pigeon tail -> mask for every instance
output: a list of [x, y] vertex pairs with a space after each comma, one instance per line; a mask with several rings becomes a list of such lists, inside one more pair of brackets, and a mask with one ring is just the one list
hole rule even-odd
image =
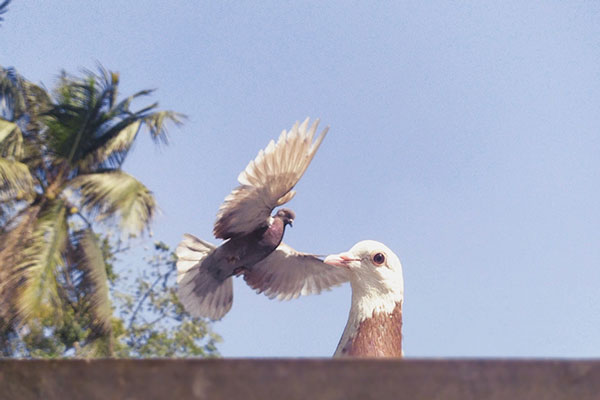
[[216, 246], [195, 237], [186, 233], [176, 250], [177, 259], [177, 271], [178, 297], [187, 311], [194, 317], [205, 317], [215, 320], [221, 319], [231, 308], [233, 299], [233, 286], [231, 277], [221, 280], [214, 276], [209, 267], [211, 263], [211, 255]]

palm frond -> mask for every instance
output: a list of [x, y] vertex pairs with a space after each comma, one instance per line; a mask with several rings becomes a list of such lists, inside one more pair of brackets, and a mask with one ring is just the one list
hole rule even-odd
[[18, 119], [25, 109], [25, 100], [21, 88], [22, 79], [13, 68], [6, 68], [0, 67], [0, 116], [6, 119], [13, 120]]
[[103, 255], [94, 232], [90, 229], [85, 229], [74, 233], [74, 239], [76, 243], [74, 258], [76, 260], [74, 266], [83, 273], [83, 280], [88, 294], [88, 300], [93, 318], [92, 325], [96, 328], [95, 337], [110, 334], [111, 330], [111, 323], [112, 311], [109, 293], [108, 280], [106, 270], [106, 266]]
[[98, 73], [86, 70], [83, 78], [73, 77], [63, 72], [59, 86], [56, 91], [57, 103], [45, 114], [48, 118], [47, 124], [50, 131], [50, 147], [57, 156], [67, 160], [71, 165], [87, 172], [93, 171], [95, 167], [103, 168], [120, 166], [126, 155], [142, 124], [148, 128], [152, 137], [155, 141], [167, 143], [167, 123], [180, 124], [185, 116], [171, 111], [155, 111], [157, 103], [152, 104], [137, 111], [130, 111], [132, 100], [151, 94], [153, 90], [142, 90], [117, 103], [117, 98], [119, 79], [118, 75], [99, 66]]
[[151, 95], [155, 91], [152, 89], [142, 90], [137, 92], [118, 103], [115, 106], [111, 107], [112, 116], [115, 116], [130, 113], [130, 107], [133, 100], [137, 98]]
[[0, 194], [9, 194], [10, 197], [20, 192], [32, 193], [33, 189], [33, 178], [27, 165], [19, 161], [23, 155], [23, 136], [21, 131], [16, 123], [0, 119]]
[[15, 123], [0, 118], [0, 157], [12, 157], [18, 159], [22, 157], [23, 153], [23, 135], [19, 126]]
[[15, 300], [15, 289], [19, 282], [14, 276], [15, 269], [22, 259], [24, 246], [29, 242], [35, 227], [35, 222], [41, 211], [41, 204], [36, 204], [26, 208], [20, 212], [14, 226], [3, 226], [3, 231], [0, 235], [0, 319], [8, 320], [12, 319]]
[[3, 17], [1, 17], [2, 14], [6, 13], [8, 9], [8, 5], [10, 4], [11, 0], [5, 0], [0, 3], [0, 22], [1, 21], [3, 21]]
[[139, 131], [141, 125], [141, 121], [133, 119], [127, 123], [118, 124], [126, 126], [118, 132], [109, 140], [101, 146], [97, 146], [93, 151], [89, 151], [87, 156], [80, 163], [81, 169], [85, 171], [93, 170], [93, 166], [104, 165], [108, 167], [116, 168], [121, 166], [133, 144]]
[[5, 119], [12, 121], [16, 121], [26, 115], [28, 124], [33, 126], [38, 122], [38, 118], [43, 112], [47, 110], [51, 102], [50, 96], [45, 89], [33, 83], [28, 81], [16, 72], [15, 68], [4, 68], [0, 66], [0, 116]]
[[6, 159], [0, 157], [0, 192], [1, 198], [6, 196], [11, 197], [18, 195], [33, 194], [33, 179], [30, 173], [28, 166], [20, 162]]
[[89, 158], [83, 161], [88, 165], [95, 160], [101, 160], [103, 167], [113, 168], [120, 167], [142, 126], [147, 128], [153, 140], [158, 144], [168, 144], [168, 125], [172, 123], [176, 125], [181, 125], [186, 116], [172, 111], [160, 111], [150, 112], [158, 106], [157, 102], [136, 112], [129, 111], [129, 104], [135, 97], [149, 95], [152, 91], [148, 90], [139, 92], [122, 102], [106, 113], [106, 117], [112, 119], [112, 125], [107, 123], [99, 130], [100, 134], [91, 142], [87, 151]]
[[166, 122], [171, 122], [177, 125], [181, 125], [186, 117], [186, 115], [167, 110], [163, 111], [154, 112], [143, 117], [144, 124], [149, 128], [152, 139], [156, 142], [165, 144], [168, 143], [167, 126]]
[[66, 203], [60, 198], [46, 205], [41, 213], [29, 241], [22, 250], [21, 259], [12, 278], [19, 282], [18, 296], [16, 304], [20, 320], [26, 320], [33, 316], [37, 316], [48, 307], [59, 310], [60, 299], [57, 269], [63, 262], [63, 254], [66, 248], [68, 240], [68, 232]]
[[110, 104], [116, 88], [95, 74], [89, 72], [82, 78], [73, 77], [63, 72], [60, 78], [60, 83], [55, 92], [57, 102], [44, 114], [47, 118], [47, 125], [50, 131], [50, 147], [55, 154], [70, 163], [78, 161], [85, 153], [85, 148], [90, 140], [93, 140], [98, 128], [102, 123], [104, 117], [103, 108]]
[[148, 226], [156, 211], [156, 204], [153, 194], [143, 184], [132, 176], [120, 170], [110, 170], [101, 172], [79, 176], [70, 181], [70, 185], [73, 189], [78, 190], [82, 200], [82, 207], [87, 211], [98, 216], [100, 221], [114, 216], [119, 220], [120, 228], [132, 234], [142, 233]]
[[27, 112], [30, 119], [35, 119], [44, 114], [50, 107], [52, 103], [51, 97], [47, 90], [43, 87], [26, 80], [22, 78], [21, 85], [24, 98], [27, 105]]

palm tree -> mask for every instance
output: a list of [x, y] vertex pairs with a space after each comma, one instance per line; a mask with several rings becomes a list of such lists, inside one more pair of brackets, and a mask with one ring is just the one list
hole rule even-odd
[[106, 266], [94, 227], [98, 223], [116, 223], [122, 232], [137, 236], [147, 229], [156, 209], [155, 200], [150, 190], [134, 177], [120, 169], [140, 131], [147, 130], [156, 143], [167, 143], [166, 122], [180, 124], [183, 116], [171, 111], [158, 111], [156, 102], [133, 112], [130, 107], [133, 101], [151, 94], [153, 90], [143, 90], [118, 102], [119, 75], [99, 67], [98, 72], [84, 71], [82, 78], [62, 73], [53, 94], [24, 79], [12, 69], [0, 69], [0, 329], [16, 331], [17, 327], [50, 316], [60, 319], [62, 310], [71, 308], [90, 315], [90, 333], [87, 343], [99, 338], [110, 338], [112, 309], [109, 298]]

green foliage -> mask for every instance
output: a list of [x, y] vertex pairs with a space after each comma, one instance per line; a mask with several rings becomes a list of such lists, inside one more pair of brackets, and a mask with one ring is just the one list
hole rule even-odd
[[120, 227], [123, 231], [133, 234], [140, 232], [150, 223], [156, 206], [152, 193], [139, 181], [130, 175], [120, 170], [114, 170], [105, 172], [78, 176], [71, 181], [71, 187], [78, 190], [81, 197], [81, 205], [90, 214], [97, 215], [97, 220], [117, 217], [120, 222]]
[[120, 168], [139, 133], [145, 130], [156, 143], [166, 143], [168, 123], [180, 124], [183, 116], [172, 111], [157, 110], [157, 102], [135, 110], [131, 107], [133, 102], [151, 94], [152, 90], [143, 90], [118, 101], [119, 74], [99, 67], [97, 72], [84, 71], [83, 76], [73, 76], [63, 72], [56, 88], [51, 92], [26, 80], [13, 69], [0, 67], [0, 344], [3, 354], [46, 355], [70, 354], [86, 356], [111, 356], [119, 345], [112, 331], [114, 324], [108, 283], [116, 281], [110, 245], [97, 239], [97, 230], [117, 226], [131, 236], [139, 235], [148, 229], [156, 208], [156, 202], [150, 190], [134, 177], [123, 172]]
[[[213, 332], [208, 321], [191, 317], [184, 309], [176, 295], [175, 279], [176, 273], [175, 256], [163, 242], [156, 242], [141, 264], [134, 264], [131, 270], [123, 272], [123, 278], [111, 271], [118, 255], [122, 257], [129, 256], [125, 250], [114, 250], [109, 238], [95, 238], [102, 253], [109, 278], [112, 302], [110, 335], [98, 336], [97, 330], [91, 328], [94, 324], [94, 315], [84, 300], [86, 296], [80, 295], [82, 301], [61, 309], [59, 319], [50, 307], [45, 308], [46, 312], [17, 329], [0, 330], [0, 354], [7, 357], [46, 358], [77, 357], [91, 358], [111, 354], [115, 357], [147, 358], [152, 357], [219, 357], [216, 346], [221, 340], [220, 336]], [[127, 278], [134, 274], [133, 270], [140, 271], [131, 284]]]
[[114, 329], [118, 344], [115, 345], [115, 355], [119, 357], [173, 357], [190, 356], [213, 357], [218, 355], [216, 344], [222, 339], [213, 332], [206, 320], [191, 317], [184, 309], [176, 294], [176, 275], [175, 256], [163, 242], [156, 242], [151, 255], [146, 258], [147, 268], [141, 269], [132, 286], [133, 290], [126, 292], [114, 292], [120, 322]]

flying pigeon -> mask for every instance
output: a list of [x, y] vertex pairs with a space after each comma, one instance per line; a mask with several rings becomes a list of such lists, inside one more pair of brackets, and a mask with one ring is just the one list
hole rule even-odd
[[313, 141], [319, 122], [318, 118], [308, 129], [309, 118], [301, 124], [296, 123], [289, 132], [283, 131], [276, 144], [273, 140], [257, 156], [238, 177], [240, 185], [229, 194], [219, 209], [213, 232], [215, 237], [227, 240], [218, 247], [186, 233], [176, 250], [178, 275], [178, 295], [186, 310], [194, 316], [220, 319], [231, 309], [233, 297], [232, 276], [243, 275], [247, 284], [258, 292], [282, 300], [295, 298], [300, 295], [317, 294], [324, 290], [348, 281], [347, 272], [326, 264], [317, 256], [299, 252], [282, 242], [286, 225], [292, 226], [295, 216], [293, 210], [282, 208], [272, 215], [273, 210], [291, 200], [295, 194], [293, 189], [306, 170], [327, 132], [327, 128]]
[[402, 268], [399, 258], [387, 247], [381, 243], [371, 240], [358, 242], [348, 252], [326, 257], [324, 262], [330, 265], [340, 267], [348, 272], [352, 290], [352, 301], [348, 320], [341, 339], [333, 357], [402, 357], [402, 309], [404, 294], [404, 288]]

